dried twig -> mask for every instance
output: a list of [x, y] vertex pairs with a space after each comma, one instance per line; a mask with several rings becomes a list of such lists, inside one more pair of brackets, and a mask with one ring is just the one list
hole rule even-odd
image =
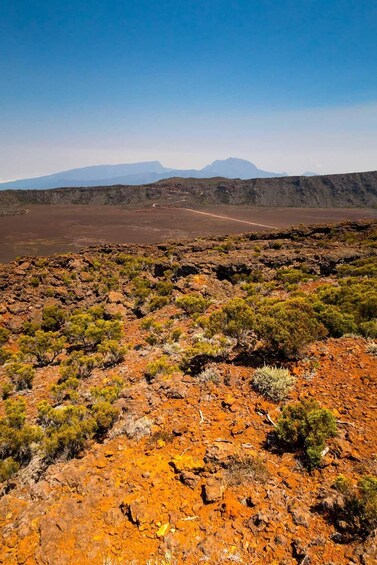
[[354, 428], [355, 424], [354, 423], [345, 421], [336, 420], [336, 423], [340, 425], [346, 425], [353, 426]]
[[270, 423], [275, 427], [277, 427], [277, 425], [272, 419], [268, 413], [267, 413], [266, 417], [269, 422]]

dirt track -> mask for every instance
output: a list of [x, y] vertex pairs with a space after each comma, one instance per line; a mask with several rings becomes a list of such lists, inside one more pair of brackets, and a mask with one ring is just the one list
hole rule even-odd
[[377, 217], [377, 209], [283, 208], [272, 208], [229, 206], [206, 207], [199, 210], [194, 209], [153, 207], [137, 209], [124, 208], [120, 206], [28, 205], [29, 214], [24, 215], [0, 217], [0, 262], [7, 262], [24, 255], [48, 255], [58, 252], [76, 251], [86, 246], [104, 243], [154, 243], [172, 239], [178, 239], [210, 235], [218, 235], [254, 231], [260, 231], [273, 227], [277, 228], [300, 224], [323, 223], [334, 221]]
[[269, 229], [274, 229], [278, 227], [279, 226], [272, 226], [243, 220], [230, 217], [202, 211], [197, 210], [188, 208], [184, 209], [187, 210], [196, 214], [200, 214], [211, 217], [233, 222], [237, 222], [253, 226], [261, 227]]

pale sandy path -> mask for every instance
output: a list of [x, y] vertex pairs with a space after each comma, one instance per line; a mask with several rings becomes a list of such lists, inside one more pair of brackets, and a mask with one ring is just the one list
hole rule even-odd
[[272, 229], [278, 229], [278, 227], [264, 224], [257, 223], [225, 216], [215, 214], [201, 211], [184, 207], [185, 208], [181, 208], [182, 210], [186, 210], [194, 213], [208, 216], [220, 219], [237, 222], [254, 226], [262, 227]]

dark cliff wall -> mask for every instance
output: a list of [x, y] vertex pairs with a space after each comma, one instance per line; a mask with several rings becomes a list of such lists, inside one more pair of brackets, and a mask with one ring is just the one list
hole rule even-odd
[[170, 179], [149, 185], [139, 186], [84, 187], [41, 190], [8, 190], [0, 191], [0, 208], [22, 207], [32, 204], [47, 204], [62, 205], [67, 204], [90, 205], [112, 205], [139, 206], [154, 204], [181, 206], [197, 206], [209, 204], [222, 204], [285, 207], [377, 207], [377, 171], [373, 172], [356, 173], [310, 177], [292, 177], [244, 180], [212, 179]]

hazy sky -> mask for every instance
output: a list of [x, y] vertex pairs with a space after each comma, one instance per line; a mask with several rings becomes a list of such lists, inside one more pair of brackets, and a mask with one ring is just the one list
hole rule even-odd
[[326, 173], [377, 169], [377, 2], [373, 0], [159, 0], [2, 0], [0, 22], [0, 179], [10, 179], [45, 174], [70, 168], [95, 164], [158, 160], [170, 167], [200, 167], [217, 158], [242, 157], [267, 170], [294, 173], [310, 170]]

